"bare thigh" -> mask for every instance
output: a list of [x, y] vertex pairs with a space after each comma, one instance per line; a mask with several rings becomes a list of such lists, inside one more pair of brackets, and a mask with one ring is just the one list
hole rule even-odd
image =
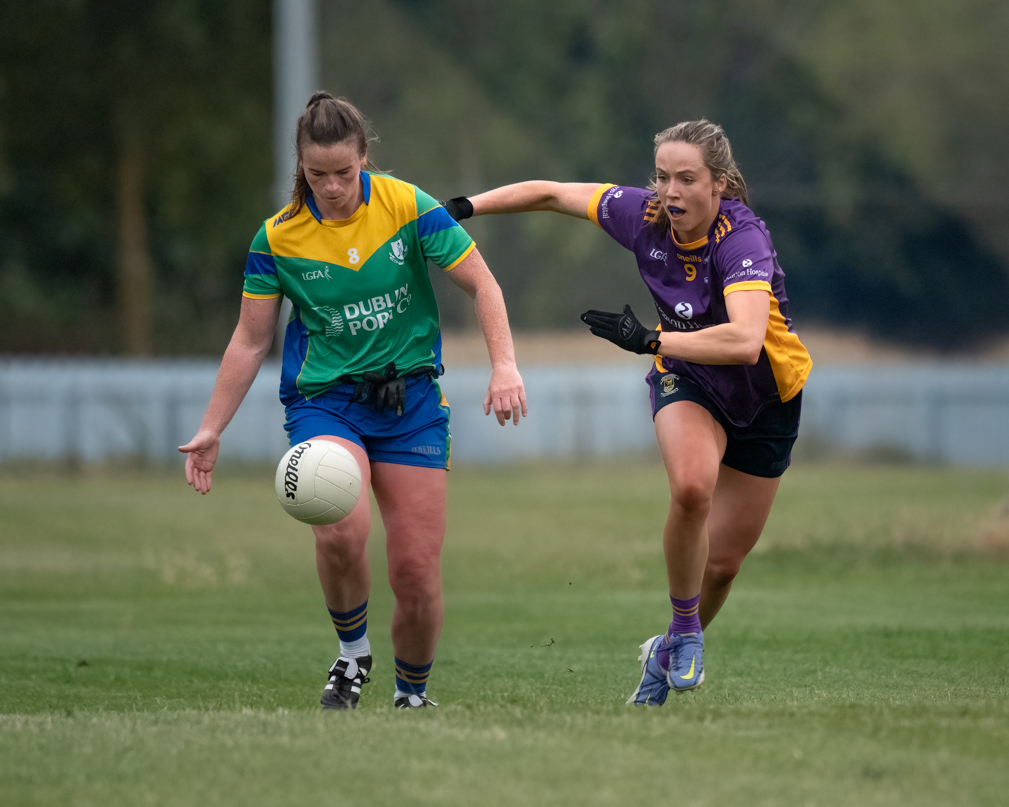
[[771, 509], [781, 478], [765, 478], [743, 473], [721, 464], [707, 522], [709, 539], [708, 569], [713, 572], [735, 574], [743, 560], [759, 539]]
[[372, 482], [386, 532], [387, 551], [390, 580], [395, 591], [403, 585], [431, 583], [433, 577], [440, 579], [440, 555], [445, 533], [447, 472], [443, 469], [427, 468], [377, 462], [372, 464]]
[[705, 408], [691, 401], [678, 401], [662, 408], [655, 416], [655, 430], [661, 454], [667, 473], [674, 502], [678, 496], [686, 499], [709, 498], [715, 488], [720, 467], [720, 461], [726, 447], [726, 435], [722, 428]]

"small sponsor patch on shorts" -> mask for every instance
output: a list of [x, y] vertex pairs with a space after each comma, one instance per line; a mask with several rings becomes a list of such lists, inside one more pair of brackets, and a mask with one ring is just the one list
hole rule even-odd
[[411, 453], [440, 456], [444, 453], [442, 447], [436, 446], [416, 446], [411, 448]]

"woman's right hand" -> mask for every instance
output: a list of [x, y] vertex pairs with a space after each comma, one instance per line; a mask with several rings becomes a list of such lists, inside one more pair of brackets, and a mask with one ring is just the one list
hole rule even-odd
[[218, 456], [220, 438], [219, 434], [202, 428], [188, 444], [179, 447], [179, 451], [187, 454], [185, 469], [188, 484], [203, 495], [209, 492], [211, 488], [211, 475]]

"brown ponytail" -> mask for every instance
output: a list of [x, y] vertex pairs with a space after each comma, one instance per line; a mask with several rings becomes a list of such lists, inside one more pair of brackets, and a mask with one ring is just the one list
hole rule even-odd
[[[311, 144], [326, 146], [351, 141], [357, 148], [358, 155], [362, 158], [366, 155], [369, 143], [378, 140], [360, 111], [344, 97], [336, 98], [324, 90], [314, 94], [309, 101], [305, 112], [298, 118], [296, 134], [297, 165], [292, 198], [291, 215], [296, 215], [304, 206], [309, 190], [302, 163], [302, 153], [305, 146]], [[375, 172], [380, 171], [369, 160], [364, 164], [367, 170]]]
[[[730, 143], [722, 128], [705, 119], [680, 123], [657, 134], [654, 139], [656, 153], [661, 145], [671, 142], [684, 142], [698, 147], [705, 165], [709, 171], [713, 180], [717, 182], [722, 176], [726, 176], [727, 184], [720, 197], [724, 199], [739, 198], [744, 204], [748, 204], [747, 190], [745, 181], [733, 157]], [[670, 225], [667, 211], [660, 207], [654, 223], [659, 229], [666, 231]], [[654, 180], [648, 187], [654, 192], [656, 188]]]

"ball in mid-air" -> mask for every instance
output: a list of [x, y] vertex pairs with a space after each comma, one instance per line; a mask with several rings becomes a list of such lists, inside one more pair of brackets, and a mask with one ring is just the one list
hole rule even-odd
[[352, 454], [340, 444], [326, 440], [310, 440], [292, 447], [281, 460], [276, 471], [275, 485], [277, 496], [284, 510], [297, 520], [314, 525], [335, 524], [349, 514], [357, 502], [362, 489], [361, 471]]

